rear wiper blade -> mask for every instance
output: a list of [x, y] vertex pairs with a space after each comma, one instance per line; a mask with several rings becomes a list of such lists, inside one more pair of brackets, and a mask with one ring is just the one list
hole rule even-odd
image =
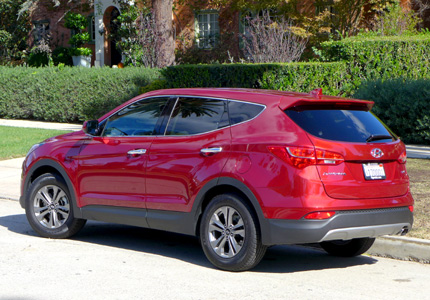
[[366, 142], [370, 142], [379, 140], [390, 139], [391, 139], [392, 141], [393, 137], [389, 135], [370, 135], [366, 140]]

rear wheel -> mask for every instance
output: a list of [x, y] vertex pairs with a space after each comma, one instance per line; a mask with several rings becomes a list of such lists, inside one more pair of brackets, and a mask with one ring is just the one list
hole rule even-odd
[[262, 245], [257, 221], [247, 204], [238, 196], [231, 194], [224, 194], [214, 197], [204, 212], [201, 220], [200, 233], [201, 244], [205, 254], [211, 263], [221, 269], [231, 271], [242, 271], [250, 269], [257, 265], [263, 257], [266, 250], [266, 246]]
[[331, 255], [345, 257], [351, 257], [360, 255], [366, 252], [373, 244], [376, 238], [360, 238], [344, 241], [335, 241], [321, 242], [320, 245], [325, 251]]
[[70, 194], [67, 187], [62, 178], [54, 174], [44, 174], [36, 179], [31, 185], [27, 194], [25, 206], [27, 219], [34, 230], [41, 236], [51, 238], [67, 238], [72, 236], [78, 232], [85, 224], [87, 220], [78, 219], [73, 216], [73, 207]]

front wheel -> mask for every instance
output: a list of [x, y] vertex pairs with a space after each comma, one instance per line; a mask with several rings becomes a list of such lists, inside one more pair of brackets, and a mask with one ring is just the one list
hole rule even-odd
[[335, 256], [346, 257], [351, 257], [360, 255], [366, 252], [373, 244], [376, 238], [359, 238], [345, 241], [338, 240], [340, 241], [335, 241], [321, 242], [320, 245], [325, 251], [331, 255]]
[[78, 219], [73, 216], [73, 207], [70, 194], [67, 187], [62, 178], [54, 174], [44, 174], [37, 178], [31, 185], [26, 198], [25, 208], [27, 218], [32, 228], [41, 236], [49, 238], [67, 238], [72, 236], [78, 232], [85, 224], [87, 220]]
[[267, 247], [262, 244], [257, 221], [247, 204], [239, 197], [233, 194], [223, 194], [214, 197], [204, 212], [201, 220], [200, 233], [201, 244], [206, 256], [212, 264], [221, 269], [229, 271], [242, 271], [250, 269], [257, 265], [263, 257]]

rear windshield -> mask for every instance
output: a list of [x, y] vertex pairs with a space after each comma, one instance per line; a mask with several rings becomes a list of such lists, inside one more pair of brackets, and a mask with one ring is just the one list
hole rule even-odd
[[295, 108], [284, 111], [294, 122], [307, 132], [317, 137], [329, 140], [349, 142], [386, 142], [395, 140], [396, 138], [392, 132], [371, 112], [359, 110], [320, 109], [300, 109]]

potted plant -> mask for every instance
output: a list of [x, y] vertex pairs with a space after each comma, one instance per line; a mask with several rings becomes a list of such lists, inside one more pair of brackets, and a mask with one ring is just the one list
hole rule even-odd
[[92, 52], [91, 48], [81, 47], [86, 43], [90, 41], [90, 36], [88, 32], [82, 32], [87, 26], [87, 19], [82, 15], [78, 13], [68, 12], [65, 17], [65, 27], [72, 30], [72, 37], [70, 38], [69, 43], [71, 46], [70, 53], [72, 57], [74, 66], [78, 66], [91, 67], [91, 58]]

